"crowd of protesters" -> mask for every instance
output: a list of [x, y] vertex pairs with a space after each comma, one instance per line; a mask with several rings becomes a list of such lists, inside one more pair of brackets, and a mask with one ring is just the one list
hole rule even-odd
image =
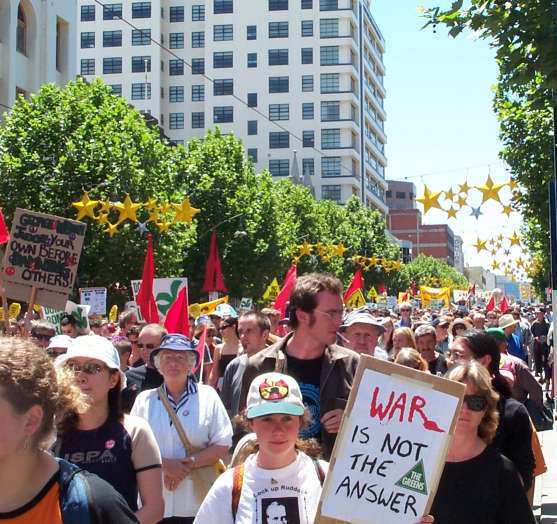
[[[433, 506], [420, 523], [490, 523], [528, 524], [534, 521], [531, 505], [534, 480], [545, 467], [536, 432], [553, 426], [546, 404], [553, 396], [551, 311], [542, 306], [535, 308], [515, 305], [507, 312], [457, 304], [435, 311], [404, 302], [391, 311], [370, 305], [348, 312], [343, 305], [341, 280], [326, 274], [308, 274], [297, 279], [284, 320], [273, 308], [239, 313], [224, 303], [209, 314], [191, 318], [188, 334], [168, 333], [161, 324], [143, 324], [134, 310], [122, 312], [117, 323], [91, 318], [89, 333], [81, 332], [71, 314], [63, 315], [59, 329], [41, 318], [14, 324], [0, 341], [0, 498], [0, 519], [13, 523], [33, 522], [40, 515], [43, 522], [174, 524], [294, 522], [308, 524], [314, 521], [321, 490], [362, 353], [466, 384], [466, 392]], [[277, 482], [286, 492], [264, 497]]]

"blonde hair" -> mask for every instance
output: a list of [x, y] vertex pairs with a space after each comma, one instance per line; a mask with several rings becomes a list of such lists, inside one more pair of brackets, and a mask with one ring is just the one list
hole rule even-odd
[[74, 381], [73, 375], [64, 372], [58, 373], [54, 368], [52, 360], [43, 349], [38, 347], [30, 341], [15, 337], [0, 337], [0, 391], [3, 397], [17, 414], [23, 414], [36, 405], [40, 406], [43, 412], [42, 420], [38, 429], [31, 439], [32, 448], [45, 449], [49, 446], [54, 430], [54, 416], [69, 412], [83, 412], [86, 408], [85, 397]]
[[488, 445], [492, 442], [495, 436], [499, 420], [499, 415], [497, 407], [497, 403], [499, 399], [499, 395], [493, 388], [491, 384], [491, 378], [486, 368], [476, 361], [473, 360], [457, 366], [450, 370], [446, 376], [450, 380], [468, 384], [475, 390], [476, 394], [483, 396], [487, 402], [485, 413], [478, 427], [478, 436]]
[[416, 349], [407, 347], [403, 347], [398, 353], [394, 361], [397, 365], [398, 364], [414, 369], [421, 371], [428, 371], [428, 364], [424, 358], [420, 354]]
[[399, 327], [394, 330], [393, 335], [393, 340], [396, 335], [401, 335], [405, 337], [406, 341], [403, 347], [408, 347], [416, 349], [416, 344], [414, 334], [412, 330], [408, 327]]

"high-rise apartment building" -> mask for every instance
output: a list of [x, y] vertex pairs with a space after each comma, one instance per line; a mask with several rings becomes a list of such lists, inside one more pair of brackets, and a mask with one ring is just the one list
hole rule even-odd
[[[166, 135], [177, 144], [203, 135], [208, 128], [219, 125], [223, 133], [233, 133], [241, 138], [257, 170], [269, 169], [276, 178], [289, 176], [312, 185], [316, 196], [343, 203], [355, 193], [369, 206], [386, 213], [384, 106], [384, 40], [364, 0], [197, 0], [105, 1], [104, 10], [91, 0], [78, 0], [79, 48], [78, 71], [87, 79], [100, 76], [139, 110], [147, 111], [158, 120]], [[152, 41], [163, 43], [164, 50]]]
[[63, 85], [76, 76], [76, 2], [65, 0], [2, 0], [0, 4], [0, 119], [3, 112], [12, 107], [18, 95], [28, 95], [39, 90], [42, 84], [50, 82]]

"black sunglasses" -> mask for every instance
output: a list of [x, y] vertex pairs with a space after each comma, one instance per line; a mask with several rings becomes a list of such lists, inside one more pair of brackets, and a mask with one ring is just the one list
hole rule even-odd
[[157, 345], [153, 344], [147, 344], [139, 343], [139, 342], [135, 345], [140, 349], [145, 348], [151, 350], [152, 350], [158, 347]]
[[487, 400], [484, 396], [480, 395], [465, 395], [463, 401], [471, 411], [480, 412], [486, 409], [487, 405]]
[[100, 373], [103, 371], [104, 367], [101, 365], [91, 362], [80, 365], [69, 362], [65, 366], [76, 373], [81, 371], [89, 375], [95, 375]]

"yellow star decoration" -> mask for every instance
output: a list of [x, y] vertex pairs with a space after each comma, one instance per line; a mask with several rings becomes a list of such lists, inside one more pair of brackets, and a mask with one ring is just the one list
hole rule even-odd
[[151, 221], [156, 223], [159, 220], [160, 216], [159, 210], [155, 208], [149, 212], [149, 217], [147, 220], [147, 221]]
[[508, 186], [512, 192], [513, 191], [518, 187], [518, 182], [515, 180], [511, 178], [508, 183]]
[[524, 266], [524, 260], [520, 257], [516, 260], [516, 264], [518, 268], [523, 268]]
[[497, 236], [497, 240], [500, 242], [502, 242], [504, 238], [502, 234], [500, 234]]
[[293, 258], [292, 263], [294, 265], [298, 265], [299, 261], [300, 261], [300, 257], [298, 256], [297, 256]]
[[157, 199], [151, 197], [151, 198], [147, 199], [149, 200], [143, 204], [143, 207], [148, 211], [152, 211], [156, 209], [157, 205]]
[[158, 206], [158, 211], [163, 214], [165, 214], [169, 212], [172, 208], [172, 204], [170, 203], [163, 203]]
[[451, 187], [448, 191], [445, 191], [445, 196], [447, 200], [453, 201], [455, 195]]
[[456, 209], [452, 206], [447, 210], [446, 211], [447, 215], [447, 219], [452, 218], [456, 218], [457, 216], [457, 209]]
[[462, 208], [465, 204], [466, 206], [466, 198], [462, 196], [459, 196], [457, 201], [458, 205]]
[[343, 257], [345, 252], [347, 251], [347, 249], [342, 243], [335, 246], [334, 247], [334, 255], [338, 257]]
[[501, 249], [502, 247], [502, 242], [497, 242], [496, 245], [497, 249]]
[[306, 241], [305, 240], [303, 244], [298, 246], [299, 250], [299, 257], [308, 256], [312, 255], [311, 254], [312, 249], [312, 245], [310, 244]]
[[156, 225], [159, 229], [160, 233], [164, 233], [168, 231], [172, 223], [170, 222], [157, 222]]
[[326, 246], [324, 245], [320, 242], [319, 241], [316, 245], [315, 243], [315, 247], [319, 256], [323, 257], [326, 253]]
[[424, 214], [426, 214], [430, 209], [434, 208], [441, 209], [441, 207], [438, 201], [441, 192], [432, 193], [426, 185], [424, 185], [424, 195], [421, 197], [416, 199], [416, 201], [422, 204], [424, 208]]
[[515, 231], [512, 236], [507, 239], [510, 241], [510, 245], [511, 247], [515, 245], [520, 246], [520, 238]]
[[80, 220], [85, 217], [88, 217], [94, 220], [96, 217], [94, 212], [94, 208], [99, 204], [99, 201], [93, 200], [89, 198], [88, 192], [85, 192], [82, 197], [80, 201], [74, 202], [71, 205], [78, 210], [77, 220]]
[[459, 193], [463, 193], [468, 194], [468, 193], [471, 188], [467, 183], [467, 181], [466, 180], [463, 184], [459, 184]]
[[499, 262], [498, 262], [494, 260], [493, 262], [492, 260], [491, 266], [493, 270], [496, 270], [500, 268], [500, 266]]
[[108, 214], [109, 213], [111, 208], [112, 208], [112, 203], [109, 201], [108, 200], [104, 200], [99, 202], [101, 206], [99, 212], [100, 213], [104, 213]]
[[508, 218], [512, 212], [512, 206], [510, 205], [503, 205], [503, 212]]
[[100, 224], [105, 225], [108, 223], [108, 213], [104, 213], [102, 212], [97, 216], [97, 220]]
[[200, 209], [195, 208], [190, 204], [189, 198], [185, 198], [181, 204], [173, 204], [173, 206], [176, 210], [176, 214], [173, 222], [182, 222], [191, 223], [194, 216], [200, 212]]
[[141, 204], [137, 203], [134, 203], [127, 194], [123, 202], [115, 202], [114, 207], [119, 211], [119, 217], [117, 223], [118, 225], [128, 219], [133, 222], [137, 222], [137, 218], [136, 214], [138, 209], [141, 208]]
[[477, 252], [478, 253], [479, 253], [483, 250], [485, 250], [487, 251], [486, 245], [486, 241], [482, 240], [478, 237], [477, 238], [476, 242], [473, 246], [476, 248]]
[[483, 197], [482, 204], [491, 199], [497, 201], [495, 202], [501, 203], [499, 195], [499, 192], [505, 184], [494, 184], [494, 183], [489, 174], [484, 186], [476, 186], [477, 189], [482, 193]]
[[496, 249], [492, 249], [490, 252], [492, 256], [496, 256], [497, 252], [497, 250]]
[[321, 257], [321, 258], [323, 262], [329, 263], [331, 260], [331, 256], [328, 254], [326, 254]]
[[111, 238], [118, 232], [118, 224], [112, 224], [109, 222], [107, 222], [107, 228], [104, 232], [109, 235], [110, 239]]

